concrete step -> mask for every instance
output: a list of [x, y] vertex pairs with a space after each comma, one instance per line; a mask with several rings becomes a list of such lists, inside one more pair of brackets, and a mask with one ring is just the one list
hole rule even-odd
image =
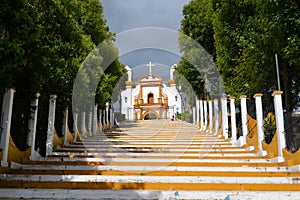
[[237, 149], [239, 148], [233, 149], [229, 148], [225, 149], [219, 148], [207, 148], [177, 147], [168, 146], [164, 147], [156, 147], [158, 148], [147, 146], [138, 147], [130, 146], [120, 146], [118, 147], [105, 147], [107, 148], [99, 147], [75, 147], [77, 148], [69, 147], [59, 148], [54, 152], [97, 152], [99, 153], [104, 152], [102, 153], [111, 152], [138, 152], [136, 153], [150, 152], [154, 153], [157, 152], [166, 153], [170, 152], [175, 153], [179, 153], [181, 154], [186, 152], [193, 153], [237, 153], [235, 154], [244, 153], [254, 153], [254, 151], [250, 149]]
[[81, 158], [77, 157], [73, 158], [67, 157], [48, 157], [44, 160], [51, 161], [55, 161], [76, 162], [96, 162], [111, 163], [115, 162], [122, 163], [171, 163], [169, 162], [175, 163], [179, 162], [180, 163], [216, 163], [220, 162], [225, 163], [270, 163], [271, 161], [270, 159], [260, 158], [254, 158], [248, 159], [238, 158], [240, 159], [234, 158], [222, 158], [222, 157], [218, 159], [214, 158], [203, 158], [199, 159], [189, 158], [191, 159], [183, 158], [177, 158], [179, 157], [171, 158], [151, 158], [147, 157], [143, 158], [135, 157], [124, 158], [116, 157], [101, 158], [91, 157], [87, 157]]
[[259, 191], [263, 190], [272, 191], [299, 191], [300, 187], [300, 179], [296, 177], [226, 177], [204, 176], [142, 176], [140, 175], [136, 176], [86, 175], [39, 175], [31, 174], [33, 175], [25, 174], [0, 174], [0, 187], [3, 188], [7, 187], [14, 188], [50, 188], [73, 189], [77, 188], [86, 189], [131, 189], [154, 190], [213, 190], [217, 189], [224, 190], [244, 190]]
[[[159, 169], [160, 172], [185, 172], [183, 173], [192, 172], [206, 173], [209, 172], [221, 172], [232, 173], [230, 172], [236, 173], [236, 172], [240, 173], [244, 172], [249, 173], [254, 172], [259, 173], [263, 173], [267, 174], [269, 173], [273, 173], [268, 175], [274, 175], [274, 173], [284, 173], [291, 175], [290, 172], [294, 172], [292, 167], [252, 167], [248, 166], [236, 167], [217, 167], [195, 166], [136, 166], [100, 165], [96, 166], [90, 165], [69, 165], [57, 164], [57, 165], [49, 163], [48, 165], [33, 164], [29, 165], [29, 164], [26, 165], [12, 162], [11, 169], [20, 170], [53, 171], [85, 171], [109, 171], [116, 170], [114, 171], [145, 172], [153, 172]], [[300, 172], [295, 172], [294, 175], [300, 174]], [[240, 176], [245, 175], [244, 173]]]
[[73, 152], [67, 152], [61, 151], [59, 152], [54, 152], [47, 157], [68, 157], [72, 156], [73, 158], [76, 157], [124, 157], [143, 157], [141, 158], [150, 157], [154, 157], [161, 158], [159, 157], [168, 158], [178, 157], [183, 158], [183, 157], [188, 158], [202, 158], [204, 157], [209, 158], [213, 157], [214, 158], [225, 157], [238, 158], [236, 159], [244, 158], [248, 159], [253, 158], [265, 158], [254, 153], [234, 152], [221, 152], [223, 153], [217, 152], [212, 152], [208, 151], [205, 155], [203, 151], [194, 153], [173, 153], [171, 152], [167, 153], [161, 152], [163, 153], [155, 152], [142, 153], [126, 152]]
[[[133, 122], [120, 131], [82, 138], [81, 141], [63, 147], [59, 147], [47, 157], [27, 164], [20, 164], [12, 162], [10, 166], [10, 171], [0, 174], [0, 191], [13, 189], [17, 192], [10, 197], [31, 198], [79, 198], [96, 199], [106, 197], [110, 199], [117, 196], [125, 199], [133, 196], [137, 199], [147, 199], [151, 196], [165, 199], [174, 198], [188, 198], [197, 199], [205, 194], [209, 197], [221, 197], [221, 192], [226, 195], [223, 199], [230, 195], [235, 195], [233, 191], [248, 192], [243, 194], [242, 199], [250, 197], [255, 194], [263, 198], [268, 194], [282, 195], [283, 198], [296, 197], [300, 190], [300, 172], [296, 172], [294, 167], [288, 167], [283, 163], [274, 162], [268, 157], [259, 156], [252, 147], [243, 147], [233, 146], [230, 142], [218, 137], [196, 130], [193, 126], [186, 123], [177, 121], [172, 124], [157, 120], [153, 122]], [[9, 197], [6, 191], [0, 197]], [[291, 196], [283, 195], [283, 191]], [[39, 197], [39, 192], [45, 195]], [[258, 191], [253, 194], [249, 191]], [[79, 192], [79, 196], [73, 196]], [[194, 195], [188, 196], [189, 192]], [[114, 197], [113, 192], [117, 192]], [[127, 193], [129, 191], [134, 194]]]
[[233, 190], [235, 191], [222, 190], [218, 191], [214, 190], [195, 191], [191, 190], [142, 190], [134, 189], [116, 190], [112, 190], [78, 189], [34, 189], [26, 188], [28, 189], [12, 188], [0, 188], [1, 198], [0, 199], [9, 199], [13, 200], [18, 199], [71, 199], [75, 200], [82, 199], [98, 200], [101, 196], [101, 199], [170, 199], [209, 199], [207, 200], [221, 199], [223, 200], [227, 198], [232, 200], [245, 199], [262, 199], [266, 200], [283, 199], [299, 199], [300, 192], [292, 191], [249, 191]]

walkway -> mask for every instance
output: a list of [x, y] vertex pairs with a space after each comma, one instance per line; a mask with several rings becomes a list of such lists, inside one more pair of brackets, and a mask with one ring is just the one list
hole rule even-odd
[[300, 199], [300, 185], [299, 172], [294, 172], [292, 167], [280, 166], [283, 164], [271, 162], [268, 157], [258, 156], [251, 147], [237, 147], [218, 136], [211, 135], [205, 132], [201, 132], [191, 124], [182, 121], [158, 120], [146, 120], [134, 122], [121, 123], [118, 129], [98, 135], [86, 137], [75, 143], [59, 148], [46, 158], [27, 164], [12, 163], [10, 172], [0, 174], [0, 196], [6, 198], [50, 198], [59, 199], [68, 198], [81, 199], [85, 198], [90, 199], [108, 198], [125, 199], [170, 199], [174, 198], [207, 199], [223, 199], [227, 197], [231, 199], [269, 199]]

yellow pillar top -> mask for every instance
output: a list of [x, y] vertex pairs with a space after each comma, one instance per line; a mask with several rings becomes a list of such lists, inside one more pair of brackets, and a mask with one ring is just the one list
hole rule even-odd
[[258, 97], [262, 97], [264, 95], [260, 93], [256, 93], [253, 97], [254, 98]]
[[247, 96], [246, 95], [242, 95], [241, 94], [240, 99], [243, 98], [247, 98]]
[[272, 96], [279, 95], [283, 94], [283, 91], [282, 91], [277, 90], [273, 92], [272, 95]]

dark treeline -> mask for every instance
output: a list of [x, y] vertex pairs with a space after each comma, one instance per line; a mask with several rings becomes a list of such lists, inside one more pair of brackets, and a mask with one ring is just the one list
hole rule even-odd
[[[278, 89], [277, 84], [275, 58], [275, 54], [278, 55], [281, 86], [283, 93], [284, 107], [288, 113], [294, 108], [299, 101], [298, 96], [300, 89], [300, 5], [294, 0], [268, 0], [264, 1], [248, 0], [229, 1], [209, 0], [193, 0], [183, 8], [183, 14], [184, 18], [181, 22], [181, 32], [197, 41], [213, 58], [217, 65], [218, 69], [221, 73], [226, 93], [237, 97], [237, 101], [241, 94], [247, 95], [253, 101], [253, 95], [256, 93], [264, 93], [264, 102], [272, 102], [271, 95], [273, 91]], [[204, 83], [203, 78], [199, 73], [195, 73], [195, 69], [186, 60], [182, 60], [179, 65], [178, 71], [188, 79], [199, 97], [205, 98]], [[194, 53], [193, 48], [189, 48], [190, 45], [180, 40], [180, 47], [186, 57], [190, 56]], [[268, 107], [269, 103], [264, 106]]]
[[[103, 8], [101, 4], [98, 0], [17, 0], [2, 0], [0, 7], [0, 31], [1, 35], [0, 44], [0, 90], [1, 98], [6, 88], [15, 88], [16, 91], [14, 99], [11, 134], [14, 141], [20, 149], [27, 149], [26, 142], [28, 130], [28, 121], [31, 111], [30, 105], [38, 91], [41, 95], [39, 99], [37, 142], [44, 142], [46, 138], [49, 98], [50, 94], [57, 94], [56, 125], [58, 134], [61, 135], [62, 113], [68, 106], [72, 112], [72, 92], [75, 78], [79, 70], [82, 65], [95, 65], [90, 69], [86, 68], [84, 72], [81, 72], [80, 80], [83, 82], [82, 87], [87, 87], [91, 84], [96, 84], [97, 88], [95, 92], [91, 95], [96, 96], [96, 102], [100, 108], [104, 108], [106, 102], [110, 100], [115, 85], [118, 80], [123, 74], [123, 67], [116, 59], [111, 61], [111, 58], [106, 58], [106, 53], [117, 58], [118, 51], [112, 44], [113, 33], [110, 32], [103, 15]], [[100, 50], [95, 50], [96, 47], [104, 41], [106, 48], [104, 52]], [[101, 82], [93, 83], [92, 82], [101, 78]]]

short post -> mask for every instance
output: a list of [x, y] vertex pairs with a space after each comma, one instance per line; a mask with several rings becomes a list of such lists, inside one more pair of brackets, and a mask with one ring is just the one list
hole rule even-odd
[[200, 127], [201, 125], [200, 130], [203, 131], [205, 130], [204, 126], [204, 122], [203, 115], [204, 117], [203, 112], [203, 100], [201, 100], [199, 101], [200, 105]]
[[113, 110], [111, 107], [109, 114], [110, 112], [110, 127], [108, 128], [112, 129], [114, 124], [113, 114]]
[[204, 111], [204, 128], [205, 126], [204, 130], [208, 129], [207, 128], [208, 122], [208, 117], [207, 104], [207, 100], [205, 100], [203, 101]]
[[29, 119], [28, 126], [29, 130], [27, 140], [27, 144], [30, 148], [31, 146], [31, 152], [30, 159], [33, 160], [37, 157], [38, 153], [35, 151], [35, 147], [36, 129], [37, 122], [38, 106], [38, 99], [40, 95], [38, 92], [35, 96], [35, 98], [31, 103], [31, 118]]
[[213, 129], [213, 113], [212, 104], [212, 100], [209, 100], [208, 103], [209, 107], [208, 105], [209, 109], [209, 131], [212, 135]]
[[282, 149], [286, 148], [286, 145], [284, 125], [283, 111], [282, 104], [282, 98], [281, 96], [283, 92], [281, 91], [274, 91], [272, 95], [274, 98], [275, 115], [276, 121], [276, 125], [278, 137], [278, 157], [273, 161], [282, 162], [284, 161], [283, 153]]
[[78, 132], [78, 113], [74, 113], [73, 116], [73, 121], [74, 119], [73, 126], [74, 134], [74, 138], [73, 142], [75, 143], [77, 141], [77, 137], [76, 139]]
[[262, 97], [263, 95], [259, 93], [258, 93], [254, 95], [255, 100], [256, 114], [257, 127], [258, 137], [258, 154], [262, 156], [266, 155], [266, 153], [262, 148], [262, 142], [264, 139], [264, 135], [263, 118], [262, 101]]
[[8, 167], [8, 159], [9, 143], [11, 124], [11, 120], [13, 103], [13, 99], [15, 90], [13, 89], [7, 89], [3, 97], [2, 112], [2, 118], [1, 129], [2, 127], [1, 134], [1, 142], [0, 147], [3, 151], [2, 159], [1, 164], [2, 167]]
[[109, 103], [108, 102], [106, 103], [105, 114], [106, 128], [107, 129], [109, 129]]
[[200, 103], [198, 98], [196, 96], [196, 102], [195, 113], [195, 117], [194, 124], [197, 128], [199, 125], [200, 120], [199, 122], [200, 115], [199, 110], [199, 103]]
[[92, 125], [93, 117], [93, 113], [92, 109], [94, 108], [91, 108], [88, 113], [88, 118], [87, 122], [88, 128], [87, 127], [88, 133], [88, 135], [92, 135]]
[[55, 95], [50, 95], [49, 106], [48, 126], [47, 130], [47, 134], [46, 151], [46, 156], [50, 155], [53, 151], [53, 138], [54, 128], [55, 118], [56, 100], [57, 96]]
[[84, 135], [86, 131], [86, 124], [85, 126], [86, 118], [86, 112], [82, 111], [84, 112], [81, 112], [80, 119], [80, 133]]
[[[192, 107], [193, 119], [193, 124], [196, 125], [197, 124], [196, 119], [196, 112], [195, 114], [196, 110], [196, 107]], [[197, 102], [197, 101], [196, 100], [196, 102]]]
[[68, 108], [67, 106], [64, 112], [64, 116], [63, 123], [62, 132], [64, 135], [64, 145], [68, 145]]
[[103, 131], [102, 121], [103, 119], [103, 110], [101, 109], [99, 109], [99, 128], [100, 132]]
[[128, 108], [128, 120], [130, 121], [134, 121], [135, 120], [134, 115], [134, 107], [130, 106]]
[[219, 110], [218, 99], [215, 99], [214, 102], [214, 109], [215, 123], [215, 133], [214, 133], [215, 135], [218, 134], [219, 128]]
[[242, 146], [246, 144], [246, 138], [248, 134], [248, 130], [247, 113], [247, 104], [246, 100], [247, 96], [246, 95], [242, 95], [240, 98], [241, 102], [241, 112], [242, 128], [242, 132], [243, 136], [241, 136], [242, 138], [240, 145]]
[[97, 133], [97, 115], [98, 105], [96, 105], [98, 104], [94, 105], [93, 109], [93, 113], [92, 128], [92, 135], [96, 135]]
[[225, 97], [221, 98], [222, 114], [222, 127], [223, 135], [226, 141], [228, 138], [228, 120], [227, 105], [227, 99], [228, 98]]
[[236, 125], [236, 119], [235, 104], [235, 98], [236, 97], [232, 96], [230, 98], [230, 104], [231, 120], [231, 136], [232, 134], [231, 139], [232, 137], [231, 142], [232, 144], [236, 143], [237, 138]]

